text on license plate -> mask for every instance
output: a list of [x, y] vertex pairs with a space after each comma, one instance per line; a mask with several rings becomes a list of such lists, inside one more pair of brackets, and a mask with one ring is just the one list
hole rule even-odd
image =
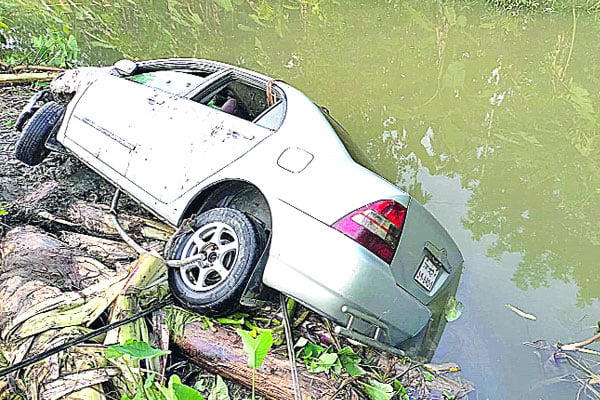
[[414, 278], [416, 282], [417, 282], [422, 286], [428, 291], [431, 291], [439, 274], [440, 270], [429, 257], [425, 256]]

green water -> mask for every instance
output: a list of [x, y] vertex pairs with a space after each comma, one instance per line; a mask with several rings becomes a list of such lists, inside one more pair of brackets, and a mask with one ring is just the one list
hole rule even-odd
[[[600, 97], [600, 26], [597, 15], [580, 8], [558, 13], [508, 15], [484, 4], [463, 2], [398, 1], [342, 2], [311, 0], [300, 4], [295, 1], [194, 1], [190, 0], [105, 2], [84, 0], [76, 6], [20, 0], [10, 0], [0, 7], [15, 37], [26, 41], [27, 32], [37, 34], [68, 27], [79, 41], [82, 59], [89, 64], [108, 64], [124, 56], [141, 59], [179, 56], [209, 58], [236, 64], [288, 81], [331, 110], [369, 155], [381, 174], [416, 196], [439, 218], [456, 239], [465, 257], [465, 271], [457, 297], [466, 305], [463, 317], [447, 326], [434, 357], [436, 361], [456, 361], [462, 366], [464, 377], [477, 385], [473, 399], [575, 399], [578, 386], [570, 384], [544, 385], [545, 379], [572, 371], [551, 369], [522, 343], [539, 339], [568, 342], [591, 336], [600, 317], [600, 171], [600, 120], [596, 111]], [[525, 320], [505, 307], [507, 302], [537, 316], [537, 321]]]

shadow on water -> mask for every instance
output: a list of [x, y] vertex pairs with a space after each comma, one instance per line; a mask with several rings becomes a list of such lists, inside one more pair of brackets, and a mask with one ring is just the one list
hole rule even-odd
[[[104, 65], [122, 57], [139, 58], [186, 56], [218, 59], [277, 76], [300, 88], [319, 103], [326, 105], [356, 138], [382, 175], [404, 188], [428, 206], [456, 238], [465, 256], [465, 272], [456, 296], [465, 303], [465, 315], [444, 329], [442, 322], [427, 346], [439, 361], [457, 361], [478, 388], [477, 398], [503, 399], [538, 398], [548, 393], [534, 384], [543, 379], [535, 353], [520, 343], [540, 339], [567, 341], [589, 335], [600, 311], [600, 275], [597, 270], [600, 253], [600, 122], [596, 109], [600, 99], [600, 36], [596, 15], [579, 6], [556, 13], [504, 13], [484, 4], [448, 1], [376, 1], [347, 4], [322, 0], [250, 1], [238, 0], [141, 2], [85, 0], [75, 7], [62, 2], [11, 0], [0, 6], [0, 20], [12, 30], [6, 31], [13, 52], [20, 47], [23, 60], [32, 54], [27, 37], [51, 31], [72, 32], [77, 39], [84, 63]], [[537, 322], [526, 321], [505, 308], [510, 302], [537, 315]], [[553, 398], [573, 398], [573, 388], [552, 389]]]

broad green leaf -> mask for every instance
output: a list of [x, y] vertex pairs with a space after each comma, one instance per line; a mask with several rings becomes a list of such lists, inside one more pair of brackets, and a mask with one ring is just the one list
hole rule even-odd
[[112, 348], [112, 346], [108, 347], [109, 348], [104, 349], [104, 356], [108, 359], [117, 359], [123, 356], [123, 354], [120, 350]]
[[7, 213], [7, 211], [5, 209], [5, 205], [4, 203], [0, 203], [0, 216], [8, 214]]
[[304, 337], [300, 337], [294, 346], [294, 348], [301, 348], [305, 347], [308, 343], [308, 339], [307, 339]]
[[397, 398], [401, 400], [409, 400], [409, 398], [407, 390], [401, 381], [397, 379], [394, 379], [393, 384], [394, 390]]
[[231, 399], [229, 395], [228, 388], [221, 376], [217, 375], [215, 383], [209, 395], [208, 400], [229, 400]]
[[148, 389], [149, 388], [153, 385], [156, 374], [154, 373], [150, 373], [152, 374], [148, 375], [144, 382], [144, 388]]
[[306, 343], [304, 347], [303, 346], [302, 357], [305, 360], [314, 358], [318, 358], [325, 350], [324, 348], [318, 345], [311, 343]]
[[236, 313], [226, 317], [217, 318], [217, 321], [222, 324], [237, 325], [243, 325], [245, 322], [245, 318], [249, 316], [249, 314], [243, 313]]
[[368, 396], [372, 400], [389, 400], [393, 397], [395, 393], [392, 385], [379, 382], [375, 380], [369, 380], [369, 384], [362, 383], [364, 389]]
[[312, 362], [308, 369], [311, 373], [327, 372], [334, 367], [339, 363], [339, 359], [337, 353], [323, 353], [320, 357]]
[[456, 300], [453, 296], [449, 297], [444, 310], [445, 319], [449, 322], [455, 321], [461, 316], [464, 306], [461, 302]]
[[248, 366], [251, 368], [260, 368], [265, 358], [273, 343], [272, 333], [269, 331], [265, 331], [261, 333], [255, 338], [252, 337], [249, 332], [241, 329], [237, 329], [237, 333], [241, 336], [244, 347], [244, 351], [248, 357]]
[[215, 0], [213, 1], [227, 11], [232, 12], [233, 10], [233, 6], [231, 0]]
[[173, 383], [172, 388], [177, 400], [206, 400], [199, 392], [192, 388], [187, 386], [180, 383]]
[[427, 382], [432, 382], [434, 379], [434, 375], [431, 373], [427, 371], [423, 371], [422, 373], [424, 378]]
[[348, 374], [352, 376], [359, 376], [365, 374], [365, 370], [359, 365], [362, 360], [350, 347], [346, 346], [338, 353], [339, 358], [342, 365]]
[[141, 341], [137, 341], [133, 339], [129, 339], [122, 345], [112, 345], [105, 349], [105, 358], [118, 358], [124, 355], [128, 355], [133, 359], [150, 359], [159, 356], [168, 354], [171, 352], [153, 348], [148, 343]]
[[9, 29], [8, 25], [7, 25], [4, 23], [0, 21], [0, 29], [7, 30]]

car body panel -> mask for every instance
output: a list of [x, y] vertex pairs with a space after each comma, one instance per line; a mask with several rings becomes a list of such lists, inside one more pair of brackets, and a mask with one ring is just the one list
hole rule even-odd
[[[137, 64], [142, 73], [171, 69], [203, 74], [189, 93], [182, 89], [157, 88], [122, 77], [110, 67], [71, 73], [53, 82], [54, 91], [76, 90], [56, 139], [72, 153], [169, 223], [177, 225], [194, 210], [190, 208], [203, 193], [224, 182], [248, 182], [261, 192], [269, 206], [270, 249], [262, 279], [265, 284], [291, 296], [342, 325], [348, 323], [350, 316], [344, 309], [351, 309], [364, 316], [352, 329], [368, 336], [376, 326], [385, 331], [381, 341], [396, 345], [422, 331], [431, 316], [428, 304], [460, 277], [463, 260], [455, 243], [437, 220], [406, 192], [355, 162], [321, 108], [297, 89], [254, 72], [211, 61], [186, 59], [141, 62]], [[407, 209], [403, 232], [393, 260], [390, 265], [333, 227], [334, 223], [355, 210], [379, 200], [394, 200]], [[272, 84], [280, 106], [276, 113], [285, 116], [280, 126], [267, 128], [199, 103], [206, 100], [224, 80], [233, 78], [244, 80], [257, 87], [265, 89]], [[432, 290], [427, 290], [414, 279], [426, 256], [440, 264]]]
[[[419, 333], [431, 315], [427, 307], [403, 289], [396, 285], [388, 265], [369, 251], [355, 244], [352, 240], [319, 221], [310, 217], [286, 203], [280, 202], [271, 205], [274, 217], [272, 246], [269, 262], [266, 267], [263, 278], [265, 284], [301, 301], [309, 307], [331, 318], [339, 324], [346, 325], [350, 316], [341, 310], [344, 305], [361, 311], [379, 321], [379, 326], [384, 329], [386, 340], [395, 345]], [[372, 336], [372, 326], [366, 324], [361, 333]], [[285, 215], [285, 220], [276, 217], [280, 215]]]
[[[463, 258], [455, 242], [446, 231], [438, 229], [440, 225], [433, 215], [414, 199], [411, 199], [407, 212], [402, 236], [393, 261], [390, 267], [397, 284], [401, 286], [425, 304], [429, 304], [436, 294], [440, 292], [451, 280], [463, 263]], [[415, 280], [415, 275], [425, 256], [431, 258], [438, 266], [440, 272], [432, 289], [428, 291]]]

